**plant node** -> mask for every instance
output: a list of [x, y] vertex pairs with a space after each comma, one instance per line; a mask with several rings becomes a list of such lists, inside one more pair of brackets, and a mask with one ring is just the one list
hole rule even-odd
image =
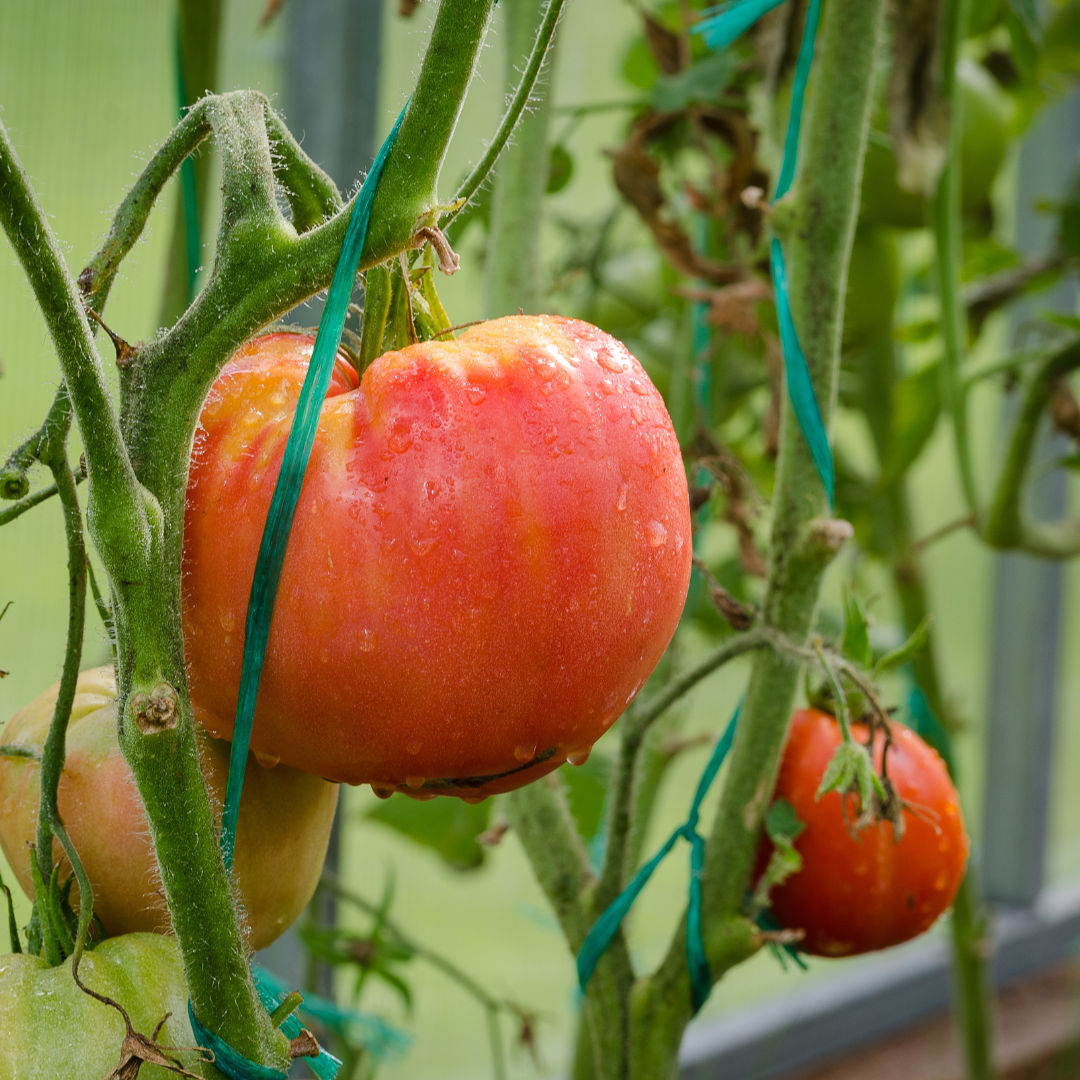
[[154, 734], [175, 728], [179, 720], [179, 713], [176, 690], [169, 684], [164, 682], [157, 685], [149, 695], [141, 691], [131, 697], [130, 708], [139, 731], [143, 734]]

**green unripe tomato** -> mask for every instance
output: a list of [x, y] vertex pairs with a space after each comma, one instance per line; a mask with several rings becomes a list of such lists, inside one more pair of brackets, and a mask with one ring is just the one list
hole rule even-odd
[[[42, 958], [23, 954], [0, 956], [0, 1078], [8, 1080], [102, 1080], [117, 1066], [126, 1029], [119, 1011], [85, 994], [73, 981], [70, 961], [52, 968]], [[195, 1042], [188, 1019], [187, 1002], [188, 995], [178, 943], [169, 935], [139, 933], [108, 939], [82, 958], [79, 970], [80, 981], [95, 991], [119, 1002], [128, 1012], [135, 1030], [149, 1037], [166, 1014], [170, 1014], [158, 1037], [163, 1050], [193, 1072], [199, 1072], [199, 1054], [165, 1049], [169, 1047], [191, 1048]], [[143, 1065], [139, 1080], [176, 1080], [162, 1068]], [[220, 1076], [212, 1067], [204, 1066], [204, 1076]]]
[[845, 350], [858, 349], [890, 335], [892, 330], [893, 314], [899, 291], [899, 269], [895, 238], [889, 230], [860, 225], [855, 235], [849, 268], [845, 303], [842, 345]]
[[966, 216], [976, 213], [988, 202], [992, 185], [1004, 160], [1008, 135], [1008, 113], [1004, 96], [988, 72], [981, 65], [962, 59], [957, 67], [962, 89], [963, 125], [961, 143], [961, 194], [962, 212]]

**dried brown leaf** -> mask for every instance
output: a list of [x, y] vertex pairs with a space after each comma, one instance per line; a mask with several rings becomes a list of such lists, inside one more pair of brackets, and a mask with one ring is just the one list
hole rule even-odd
[[647, 13], [643, 13], [644, 32], [645, 40], [661, 71], [666, 75], [678, 74], [683, 68], [679, 36]]
[[892, 56], [886, 93], [890, 126], [897, 163], [897, 181], [903, 190], [929, 197], [933, 193], [945, 161], [949, 122], [948, 104], [942, 93], [942, 77], [939, 46], [940, 0], [891, 0], [890, 13], [893, 30], [891, 46]]

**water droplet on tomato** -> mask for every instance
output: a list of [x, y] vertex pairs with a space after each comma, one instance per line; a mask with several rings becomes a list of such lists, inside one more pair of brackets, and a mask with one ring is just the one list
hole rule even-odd
[[667, 535], [667, 530], [659, 521], [651, 521], [646, 524], [645, 529], [646, 539], [649, 546], [653, 548], [660, 548], [666, 543]]
[[395, 423], [387, 442], [388, 447], [395, 453], [400, 454], [405, 452], [413, 445], [413, 438], [411, 426], [408, 422], [399, 420]]
[[629, 381], [631, 389], [637, 394], [643, 396], [648, 395], [648, 388], [638, 380], [633, 379]]
[[275, 755], [259, 751], [254, 751], [254, 756], [259, 765], [267, 769], [275, 767], [280, 761], [280, 757]]
[[384, 800], [389, 798], [395, 793], [395, 787], [389, 784], [381, 783], [371, 783], [372, 792], [379, 798]]
[[469, 385], [466, 390], [466, 395], [471, 404], [478, 406], [486, 400], [486, 391], [479, 386]]
[[377, 633], [373, 630], [366, 628], [357, 633], [357, 645], [360, 652], [367, 653], [371, 653], [376, 650], [378, 643]]
[[405, 781], [407, 786], [413, 790], [422, 788], [425, 782], [425, 777], [421, 776], [407, 776]]
[[485, 801], [486, 796], [478, 795], [463, 795], [461, 797], [462, 801], [469, 805], [477, 805]]
[[616, 374], [624, 371], [626, 365], [620, 358], [613, 354], [606, 345], [602, 345], [597, 349], [596, 358], [599, 365], [606, 370]]
[[438, 537], [424, 537], [422, 538], [413, 538], [408, 541], [409, 546], [415, 555], [421, 557], [427, 554], [438, 541]]
[[613, 395], [616, 391], [615, 385], [613, 381], [605, 378], [601, 382], [600, 384], [602, 392], [606, 395]]
[[413, 740], [406, 743], [405, 748], [406, 752], [411, 755], [419, 754], [421, 747], [421, 743], [417, 740]]
[[943, 891], [946, 887], [948, 883], [948, 879], [945, 872], [941, 871], [936, 878], [934, 884], [935, 891]]
[[536, 743], [528, 744], [522, 743], [517, 746], [514, 751], [514, 755], [515, 759], [522, 763], [530, 761], [534, 758], [536, 751]]
[[545, 444], [549, 445], [554, 442], [558, 435], [557, 428], [553, 426], [543, 433], [543, 439]]
[[571, 765], [579, 767], [584, 765], [588, 761], [591, 754], [591, 747], [583, 750], [573, 752], [568, 755], [567, 760]]
[[629, 486], [629, 481], [624, 481], [620, 484], [619, 495], [617, 503], [617, 510], [621, 512], [626, 510]]

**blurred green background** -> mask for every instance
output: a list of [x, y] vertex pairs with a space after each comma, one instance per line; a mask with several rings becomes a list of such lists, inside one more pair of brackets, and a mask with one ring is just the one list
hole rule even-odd
[[[175, 120], [172, 4], [130, 0], [36, 0], [31, 4], [0, 2], [0, 110], [75, 273], [95, 249], [122, 195]], [[361, 818], [374, 800], [367, 788], [346, 790], [342, 877], [348, 885], [374, 899], [391, 872], [396, 880], [394, 916], [413, 936], [445, 953], [494, 992], [538, 1013], [539, 1067], [521, 1046], [512, 1051], [512, 1076], [557, 1076], [565, 1070], [576, 1005], [572, 959], [511, 832], [476, 872], [455, 873], [433, 855]], [[59, 676], [66, 616], [65, 558], [58, 505], [49, 503], [0, 532], [0, 605], [12, 602], [0, 632], [0, 724]], [[932, 547], [927, 558], [947, 688], [969, 722], [961, 739], [965, 807], [977, 837], [986, 688], [992, 556], [964, 531]], [[364, 1003], [415, 1033], [410, 1051], [379, 1074], [395, 1080], [463, 1080], [488, 1074], [489, 1057], [481, 1009], [436, 971], [415, 963], [408, 971], [416, 1002], [410, 1018], [394, 995], [375, 987]], [[0, 243], [0, 449], [10, 448], [41, 421], [56, 385], [57, 363], [25, 278], [5, 240]], [[619, 70], [639, 23], [625, 0], [574, 0], [561, 27], [555, 86], [555, 106], [617, 100], [629, 93]], [[1080, 873], [1080, 567], [1069, 569], [1048, 874], [1053, 881]], [[176, 184], [122, 270], [109, 310], [109, 324], [127, 340], [154, 333]], [[597, 113], [578, 125], [566, 143], [575, 159], [574, 179], [548, 203], [550, 214], [582, 221], [602, 217], [616, 201], [604, 149], [622, 141], [620, 113]], [[278, 96], [282, 82], [283, 20], [257, 30], [264, 0], [227, 0], [221, 89], [251, 86]], [[387, 131], [411, 87], [430, 25], [430, 2], [408, 22], [398, 15], [398, 0], [386, 0], [378, 134]], [[504, 63], [497, 20], [443, 176], [446, 194], [494, 129], [503, 101]], [[641, 961], [652, 962], [664, 951], [685, 898], [687, 861], [676, 854], [658, 872], [634, 910], [630, 940]], [[809, 973], [784, 972], [764, 953], [721, 982], [697, 1023], [766, 994], [786, 993], [863, 960], [812, 964]], [[924, 533], [962, 513], [947, 431], [940, 425], [933, 444], [916, 469], [914, 489], [918, 530]], [[736, 663], [702, 685], [688, 703], [690, 731], [716, 731], [730, 715], [746, 672]], [[438, 284], [453, 322], [481, 317], [482, 279], [478, 232], [463, 236], [461, 273]], [[680, 820], [709, 749], [682, 754], [665, 785], [653, 844]], [[999, 446], [998, 417], [989, 395], [974, 402], [979, 464], [989, 474]], [[869, 436], [851, 416], [840, 416], [837, 434], [856, 458]], [[86, 666], [107, 655], [99, 622], [90, 614]], [[998, 179], [999, 227], [1008, 228], [1013, 168]], [[832, 573], [825, 603], [835, 605], [854, 568], [842, 562]], [[1007, 332], [1003, 322], [983, 336], [979, 349], [1000, 348]], [[549, 261], [557, 255], [561, 234], [549, 227], [544, 244]], [[884, 600], [874, 611], [881, 622], [895, 621]], [[556, 113], [551, 134], [558, 139], [567, 117]], [[919, 257], [917, 236], [905, 257]], [[718, 532], [709, 542], [731, 543]]]

